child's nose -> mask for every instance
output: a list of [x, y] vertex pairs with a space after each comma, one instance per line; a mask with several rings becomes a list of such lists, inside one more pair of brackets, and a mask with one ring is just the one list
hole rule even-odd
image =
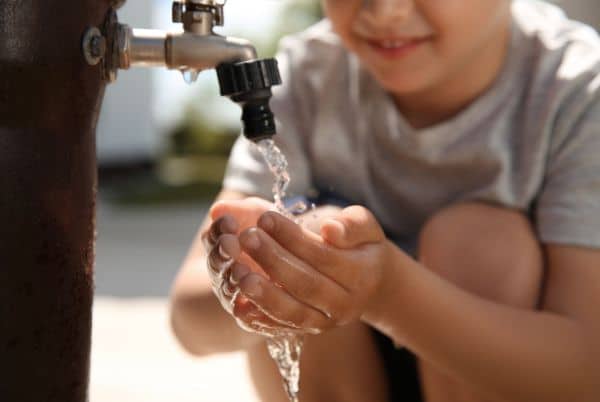
[[381, 23], [388, 21], [393, 21], [405, 19], [413, 12], [414, 6], [414, 0], [363, 0], [363, 8], [371, 15], [373, 19]]

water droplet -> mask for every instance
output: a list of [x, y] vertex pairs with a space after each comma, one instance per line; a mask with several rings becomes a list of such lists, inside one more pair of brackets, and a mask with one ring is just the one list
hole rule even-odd
[[199, 71], [195, 70], [182, 70], [181, 73], [182, 71], [183, 78], [186, 83], [190, 85], [196, 82], [198, 78], [199, 74]]

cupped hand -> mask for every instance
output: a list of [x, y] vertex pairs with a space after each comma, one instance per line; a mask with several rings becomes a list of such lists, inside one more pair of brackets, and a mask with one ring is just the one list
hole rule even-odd
[[261, 309], [266, 315], [300, 331], [317, 333], [323, 330], [350, 323], [378, 305], [379, 290], [383, 280], [385, 266], [389, 263], [392, 246], [374, 217], [366, 208], [355, 206], [344, 209], [334, 217], [326, 219], [322, 222], [319, 235], [274, 212], [264, 212], [258, 220], [257, 226], [242, 230], [239, 237], [241, 250], [250, 256], [268, 276], [261, 275], [255, 272], [234, 270], [235, 281], [243, 295]]
[[268, 276], [254, 260], [241, 250], [238, 235], [250, 227], [256, 226], [258, 220], [262, 214], [274, 208], [273, 204], [260, 198], [251, 197], [243, 200], [221, 201], [215, 203], [209, 212], [212, 223], [202, 234], [203, 243], [206, 250], [208, 271], [212, 284], [213, 291], [225, 310], [234, 316], [241, 327], [249, 331], [262, 333], [275, 331], [281, 329], [292, 331], [295, 330], [260, 309], [256, 304], [251, 302], [239, 292], [239, 280], [250, 273], [257, 275], [268, 280]]

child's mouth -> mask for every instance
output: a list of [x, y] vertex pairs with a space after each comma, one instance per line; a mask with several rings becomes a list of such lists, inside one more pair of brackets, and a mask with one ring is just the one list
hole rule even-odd
[[379, 54], [384, 57], [393, 59], [403, 57], [415, 50], [421, 45], [430, 40], [429, 36], [428, 37], [418, 38], [402, 39], [398, 38], [382, 39], [367, 39], [366, 41], [370, 47], [372, 49]]

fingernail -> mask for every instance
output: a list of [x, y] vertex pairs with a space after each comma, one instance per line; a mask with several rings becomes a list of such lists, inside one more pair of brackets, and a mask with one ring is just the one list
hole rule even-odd
[[219, 255], [225, 260], [230, 260], [231, 258], [231, 257], [224, 249], [222, 244], [219, 244], [218, 249]]
[[260, 285], [257, 281], [253, 280], [250, 280], [242, 290], [244, 294], [251, 298], [254, 298], [262, 296], [262, 289]]
[[230, 281], [227, 281], [222, 287], [223, 293], [228, 297], [232, 297], [235, 293], [237, 289], [236, 289], [235, 285], [231, 284]]
[[232, 233], [236, 231], [237, 227], [236, 228], [236, 223], [228, 219], [225, 219], [222, 224], [222, 228], [221, 226], [222, 231], [228, 233]]
[[243, 265], [237, 265], [237, 264], [232, 268], [231, 273], [230, 280], [232, 284], [237, 285], [238, 285], [243, 278], [250, 272], [249, 268]]
[[268, 232], [274, 229], [274, 221], [272, 217], [268, 215], [263, 215], [260, 221], [260, 227], [266, 231]]
[[243, 240], [243, 243], [246, 248], [252, 250], [258, 250], [260, 247], [260, 240], [258, 236], [255, 232], [251, 232], [247, 234]]

